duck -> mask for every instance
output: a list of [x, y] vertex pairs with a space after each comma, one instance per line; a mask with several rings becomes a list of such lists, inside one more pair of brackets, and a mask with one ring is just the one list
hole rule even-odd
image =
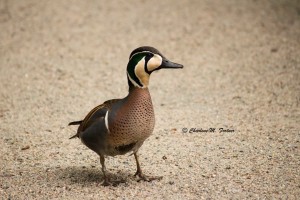
[[134, 155], [137, 169], [135, 175], [141, 180], [146, 181], [159, 180], [163, 178], [160, 176], [148, 176], [143, 173], [139, 160], [138, 151], [145, 141], [153, 132], [155, 124], [155, 118], [153, 106], [150, 93], [148, 88], [150, 76], [153, 72], [163, 69], [181, 69], [184, 65], [170, 61], [161, 53], [156, 48], [148, 46], [143, 46], [133, 50], [130, 55], [126, 70], [129, 90], [128, 95], [121, 99], [114, 99], [108, 100], [90, 111], [83, 120], [70, 122], [69, 125], [79, 125], [76, 134], [69, 139], [78, 138], [90, 149], [99, 155], [103, 176], [103, 180], [102, 185], [107, 186], [112, 184], [107, 174], [105, 162], [105, 157], [110, 156], [123, 155], [130, 152]]

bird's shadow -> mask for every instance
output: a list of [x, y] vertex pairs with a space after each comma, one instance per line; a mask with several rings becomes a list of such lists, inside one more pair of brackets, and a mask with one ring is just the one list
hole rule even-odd
[[[65, 182], [75, 184], [81, 184], [82, 186], [86, 186], [94, 184], [101, 185], [104, 179], [103, 180], [103, 175], [101, 169], [95, 168], [85, 168], [74, 166], [73, 166], [61, 169], [55, 171], [56, 176], [58, 176], [58, 179], [62, 180]], [[108, 172], [107, 175], [109, 178], [112, 184], [112, 186], [117, 186], [120, 184], [125, 184], [125, 185], [134, 178], [129, 178], [134, 175], [122, 172], [112, 173]]]

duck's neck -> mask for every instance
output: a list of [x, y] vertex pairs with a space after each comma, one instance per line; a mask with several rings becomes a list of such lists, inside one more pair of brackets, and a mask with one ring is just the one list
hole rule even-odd
[[129, 93], [133, 91], [132, 90], [140, 89], [145, 90], [146, 90], [148, 91], [148, 87], [147, 86], [141, 87], [140, 87], [133, 85], [133, 84], [129, 79], [128, 77], [128, 79]]
[[141, 108], [141, 106], [147, 110], [152, 109], [153, 109], [152, 101], [150, 93], [147, 87], [146, 88], [132, 87], [129, 89], [129, 93], [125, 100], [128, 105], [126, 106], [130, 107], [130, 105], [136, 108], [133, 109]]

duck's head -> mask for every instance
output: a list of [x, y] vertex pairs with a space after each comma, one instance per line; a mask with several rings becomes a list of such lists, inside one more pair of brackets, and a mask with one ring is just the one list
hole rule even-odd
[[135, 87], [144, 88], [148, 87], [150, 74], [154, 71], [165, 68], [170, 69], [174, 69], [183, 68], [183, 65], [175, 63], [170, 61], [165, 57], [156, 49], [152, 47], [147, 46], [143, 46], [136, 49], [130, 54], [129, 61], [127, 67], [127, 74], [129, 87]]

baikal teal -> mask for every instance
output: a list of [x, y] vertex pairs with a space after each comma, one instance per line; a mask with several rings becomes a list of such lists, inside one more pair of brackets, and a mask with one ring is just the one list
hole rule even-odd
[[148, 89], [150, 74], [154, 71], [162, 69], [178, 69], [183, 68], [183, 65], [172, 62], [166, 58], [155, 48], [147, 46], [136, 48], [130, 55], [127, 67], [127, 73], [129, 92], [126, 97], [119, 99], [106, 100], [103, 104], [99, 105], [90, 111], [83, 120], [71, 122], [68, 125], [79, 125], [77, 132], [72, 138], [80, 138], [82, 143], [99, 155], [103, 174], [103, 185], [105, 186], [118, 183], [110, 180], [107, 174], [105, 163], [105, 156], [110, 156], [123, 155], [130, 152], [134, 155], [137, 168], [135, 175], [139, 177], [139, 180], [150, 181], [163, 178], [159, 176], [147, 176], [142, 172], [137, 153], [139, 149], [147, 138], [152, 134], [155, 123], [155, 118], [151, 96]]

